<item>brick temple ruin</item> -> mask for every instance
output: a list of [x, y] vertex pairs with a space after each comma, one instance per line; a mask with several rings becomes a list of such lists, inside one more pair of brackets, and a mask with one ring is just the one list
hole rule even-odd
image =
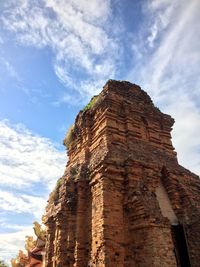
[[47, 229], [46, 253], [45, 266], [50, 267], [169, 267], [200, 267], [200, 181], [198, 176], [178, 164], [177, 157], [171, 142], [171, 132], [174, 121], [170, 116], [162, 113], [159, 109], [155, 107], [150, 98], [139, 86], [126, 82], [108, 80], [102, 91], [84, 110], [79, 112], [74, 125], [66, 138], [65, 143], [68, 147], [68, 161], [64, 175], [58, 182], [57, 186], [50, 196], [44, 219]]

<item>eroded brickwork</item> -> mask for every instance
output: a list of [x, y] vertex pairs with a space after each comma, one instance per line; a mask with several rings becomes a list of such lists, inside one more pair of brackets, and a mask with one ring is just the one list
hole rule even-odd
[[[139, 86], [126, 82], [110, 81], [105, 86], [92, 107], [79, 113], [76, 119], [68, 152], [69, 159], [63, 178], [63, 183], [59, 186], [56, 199], [49, 200], [45, 217], [47, 228], [46, 257], [46, 266], [51, 267], [158, 267], [176, 267], [180, 266], [175, 242], [171, 230], [173, 222], [167, 212], [163, 213], [159, 197], [167, 202], [167, 207], [184, 230], [189, 259], [192, 267], [199, 267], [200, 257], [200, 222], [200, 186], [199, 177], [179, 165], [171, 140], [171, 131], [174, 121], [170, 116], [162, 113], [154, 106], [150, 98]], [[158, 197], [158, 189], [162, 185], [163, 190]], [[166, 195], [162, 196], [163, 191]]]

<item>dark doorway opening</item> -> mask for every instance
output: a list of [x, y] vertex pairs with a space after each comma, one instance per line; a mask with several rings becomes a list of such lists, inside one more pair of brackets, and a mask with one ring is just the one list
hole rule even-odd
[[172, 228], [172, 233], [175, 249], [176, 258], [178, 267], [191, 267], [188, 250], [187, 243], [187, 242], [184, 229], [182, 225], [173, 225]]

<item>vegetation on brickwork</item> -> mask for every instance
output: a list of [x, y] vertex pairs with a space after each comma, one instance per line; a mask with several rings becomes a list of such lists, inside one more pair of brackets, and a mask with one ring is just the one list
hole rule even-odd
[[78, 164], [75, 164], [75, 165], [71, 167], [70, 172], [71, 176], [73, 177], [77, 175], [78, 173], [79, 168]]
[[63, 185], [64, 181], [64, 177], [62, 177], [58, 179], [55, 187], [53, 191], [50, 193], [49, 198], [49, 203], [56, 203], [59, 199], [59, 191], [61, 186]]
[[89, 103], [84, 107], [82, 111], [85, 111], [89, 109], [94, 106], [94, 105], [96, 102], [98, 98], [98, 95], [94, 96], [93, 96]]
[[155, 109], [157, 109], [157, 111], [161, 112], [159, 108], [159, 107], [154, 105]]
[[65, 137], [63, 141], [63, 145], [65, 145], [68, 150], [70, 144], [73, 140], [74, 124], [73, 125], [72, 124], [67, 132]]
[[[68, 150], [69, 148], [69, 146], [74, 139], [75, 133], [75, 126], [73, 123], [73, 126], [72, 124], [67, 132], [65, 137], [63, 141], [63, 145], [65, 145]], [[84, 111], [88, 110], [94, 106], [97, 101], [98, 97], [98, 94], [97, 96], [93, 96], [89, 103], [84, 107], [82, 111], [84, 112]]]

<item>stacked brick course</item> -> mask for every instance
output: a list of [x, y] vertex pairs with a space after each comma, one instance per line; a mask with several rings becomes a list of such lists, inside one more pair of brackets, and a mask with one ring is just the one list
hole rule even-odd
[[45, 216], [45, 221], [47, 228], [46, 257], [45, 266], [50, 267], [159, 267], [182, 267], [180, 251], [173, 236], [172, 225], [181, 225], [183, 229], [191, 267], [200, 267], [200, 182], [199, 177], [179, 165], [171, 140], [171, 131], [174, 121], [169, 115], [164, 114], [154, 106], [150, 98], [139, 86], [126, 82], [109, 80], [96, 100], [93, 106], [86, 110], [79, 113], [76, 119], [68, 152], [68, 161], [61, 185], [58, 189], [58, 197], [55, 202], [49, 201]]

